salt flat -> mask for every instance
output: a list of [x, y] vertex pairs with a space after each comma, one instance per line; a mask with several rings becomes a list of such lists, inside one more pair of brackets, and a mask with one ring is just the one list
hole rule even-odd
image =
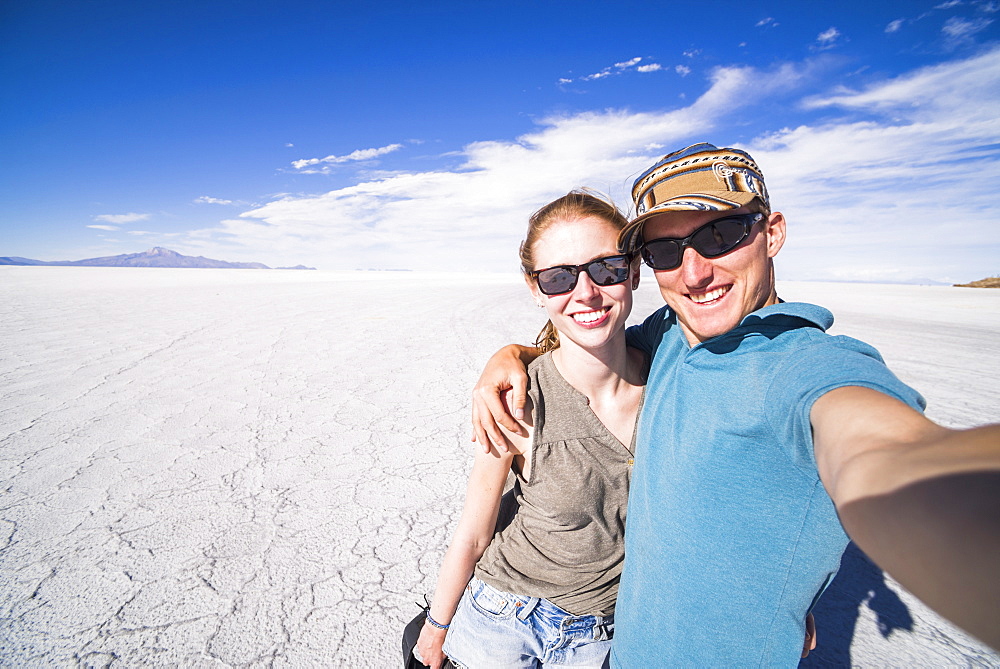
[[[361, 273], [36, 267], [0, 267], [0, 650], [1, 666], [398, 666], [401, 626], [415, 614], [423, 593], [431, 591], [448, 536], [457, 518], [473, 446], [468, 441], [469, 392], [487, 356], [506, 341], [530, 341], [543, 322], [518, 277], [380, 272]], [[834, 330], [877, 345], [892, 368], [927, 397], [929, 416], [952, 427], [1000, 421], [1000, 291], [916, 286], [779, 283], [781, 297], [828, 305], [839, 318]], [[808, 664], [1000, 666], [1000, 657], [943, 622], [854, 552], [817, 613], [821, 645]], [[637, 318], [661, 305], [651, 279], [646, 278], [637, 295]]]

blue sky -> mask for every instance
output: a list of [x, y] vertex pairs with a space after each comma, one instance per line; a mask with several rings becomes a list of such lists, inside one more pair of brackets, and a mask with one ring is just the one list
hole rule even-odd
[[517, 244], [533, 209], [577, 186], [606, 191], [626, 209], [631, 180], [663, 154], [698, 141], [745, 148], [762, 164], [775, 207], [789, 218], [789, 240], [777, 261], [779, 279], [960, 282], [1000, 273], [1000, 0], [844, 2], [457, 2], [191, 2], [5, 0], [0, 9], [0, 253], [54, 261], [127, 253], [162, 245], [185, 254], [284, 265], [303, 263], [324, 269], [389, 268], [515, 271]]

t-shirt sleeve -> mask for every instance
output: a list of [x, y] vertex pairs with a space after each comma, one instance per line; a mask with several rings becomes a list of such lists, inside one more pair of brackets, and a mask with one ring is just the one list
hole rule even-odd
[[810, 413], [813, 405], [818, 398], [836, 388], [848, 386], [867, 387], [899, 400], [918, 411], [923, 411], [926, 405], [924, 398], [915, 390], [900, 381], [887, 367], [876, 349], [860, 341], [845, 336], [834, 336], [789, 356], [776, 373], [766, 395], [766, 406], [775, 408], [767, 413], [776, 437], [794, 451], [790, 455], [799, 467], [815, 471], [815, 464]]
[[626, 329], [626, 339], [627, 345], [643, 351], [651, 359], [660, 343], [665, 329], [666, 321], [669, 315], [669, 308], [664, 306], [654, 312], [640, 324], [631, 326]]

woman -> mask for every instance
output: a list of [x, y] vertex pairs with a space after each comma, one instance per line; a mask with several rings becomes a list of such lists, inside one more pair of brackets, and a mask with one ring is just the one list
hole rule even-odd
[[[447, 656], [455, 665], [468, 667], [601, 666], [610, 648], [615, 598], [623, 559], [623, 538], [634, 429], [641, 399], [647, 362], [639, 351], [625, 347], [624, 325], [632, 307], [632, 293], [639, 280], [638, 261], [617, 251], [618, 233], [628, 222], [612, 204], [587, 192], [574, 191], [537, 211], [530, 219], [527, 236], [521, 247], [522, 271], [538, 306], [545, 308], [550, 320], [539, 337], [539, 346], [548, 351], [529, 366], [529, 402], [522, 425], [527, 436], [509, 435], [513, 446], [507, 454], [477, 452], [461, 519], [441, 567], [437, 588], [416, 648], [424, 662], [437, 669]], [[519, 508], [510, 525], [494, 534], [503, 487], [511, 469], [516, 477]]]

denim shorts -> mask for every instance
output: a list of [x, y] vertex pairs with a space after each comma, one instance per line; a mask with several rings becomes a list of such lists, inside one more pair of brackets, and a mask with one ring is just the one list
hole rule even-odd
[[613, 616], [574, 616], [545, 599], [515, 595], [497, 590], [477, 578], [473, 578], [463, 594], [445, 640], [443, 650], [455, 666], [469, 669], [561, 666], [598, 668], [604, 666], [611, 647], [614, 625]]

